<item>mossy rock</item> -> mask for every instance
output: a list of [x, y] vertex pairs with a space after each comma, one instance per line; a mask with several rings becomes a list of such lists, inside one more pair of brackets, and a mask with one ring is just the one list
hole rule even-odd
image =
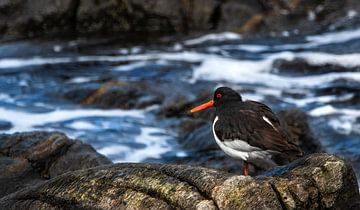
[[283, 167], [279, 167], [267, 172], [261, 176], [247, 177], [206, 168], [182, 165], [140, 164], [117, 164], [101, 166], [89, 169], [69, 172], [56, 177], [36, 186], [30, 187], [4, 197], [0, 199], [0, 209], [359, 209], [359, 193], [356, 178], [352, 167], [342, 159], [328, 154], [312, 154]]

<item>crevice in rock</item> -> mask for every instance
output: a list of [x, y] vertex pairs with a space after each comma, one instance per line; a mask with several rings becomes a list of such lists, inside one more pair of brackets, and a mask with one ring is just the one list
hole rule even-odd
[[218, 28], [218, 25], [220, 21], [222, 15], [221, 11], [222, 7], [222, 5], [220, 1], [217, 6], [214, 9], [210, 17], [208, 22], [211, 24], [210, 30], [214, 30]]
[[35, 161], [28, 158], [27, 159], [31, 164], [31, 165], [34, 169], [35, 170], [39, 172], [43, 178], [52, 178], [48, 176], [50, 175], [48, 171], [52, 164], [61, 157], [66, 154], [69, 149], [73, 144], [74, 146], [74, 142], [69, 143], [71, 144], [66, 144], [60, 148], [59, 148], [48, 156], [46, 156], [40, 159]]
[[[218, 205], [217, 204], [213, 198], [210, 198], [212, 197], [208, 195], [208, 193], [202, 190], [192, 181], [191, 180], [182, 178], [178, 176], [175, 175], [177, 174], [172, 174], [168, 173], [165, 171], [161, 171], [161, 173], [167, 176], [172, 177], [182, 182], [184, 182], [188, 184], [190, 186], [194, 187], [201, 196], [208, 200], [212, 200], [216, 208], [219, 209]], [[212, 189], [211, 190], [212, 192]]]
[[[50, 194], [41, 193], [37, 193], [33, 192], [35, 193], [29, 193], [24, 196], [21, 196], [17, 199], [20, 201], [30, 200], [43, 202], [44, 203], [49, 204], [55, 207], [59, 207], [65, 209], [73, 209], [86, 210], [90, 210], [89, 208], [85, 208], [81, 205], [74, 201], [60, 198], [55, 196], [51, 196]], [[96, 208], [90, 208], [93, 210]]]
[[[212, 190], [217, 186], [213, 186], [209, 191], [209, 192], [203, 190], [199, 187], [197, 186], [196, 182], [192, 180], [187, 178], [187, 176], [182, 177], [175, 173], [171, 172], [167, 171], [169, 170], [163, 170], [160, 166], [160, 171], [161, 173], [174, 178], [182, 182], [184, 182], [188, 184], [188, 185], [193, 187], [198, 191], [201, 196], [208, 200], [212, 200], [216, 208], [219, 209], [218, 205], [217, 204], [213, 198], [212, 199], [211, 194]], [[220, 179], [219, 177], [216, 178]], [[226, 176], [225, 174], [224, 177]]]
[[[136, 189], [134, 189], [130, 187], [123, 187], [120, 189], [126, 190], [122, 193], [125, 193], [127, 191], [131, 190], [132, 192], [141, 193], [145, 195], [149, 198], [157, 200], [157, 202], [163, 202], [167, 204], [171, 209], [176, 209], [181, 208], [181, 206], [177, 206], [170, 203], [168, 201], [156, 196], [151, 195], [151, 193], [147, 192], [143, 192]], [[118, 194], [117, 199], [120, 199], [122, 203], [124, 203], [126, 206], [127, 202], [122, 198], [123, 194]], [[112, 185], [113, 187], [118, 189], [119, 187], [115, 185]]]
[[[145, 188], [139, 187], [134, 187], [127, 185], [121, 185], [121, 187], [138, 192], [148, 195], [149, 197], [157, 199], [162, 201], [166, 203], [170, 206], [175, 209], [179, 208], [183, 208], [184, 207], [180, 206], [168, 199], [167, 199], [159, 193], [153, 190], [149, 190]], [[115, 185], [114, 185], [114, 187], [120, 187]]]
[[77, 18], [78, 12], [78, 10], [80, 6], [80, 0], [73, 0], [71, 3], [69, 10], [70, 15], [69, 19], [70, 23], [70, 32], [73, 35], [77, 34], [77, 24], [78, 16]]
[[309, 176], [306, 176], [305, 178], [310, 181], [312, 186], [315, 188], [316, 188], [317, 192], [318, 192], [317, 195], [317, 204], [319, 205], [319, 209], [325, 209], [324, 205], [323, 207], [322, 204], [321, 199], [322, 195], [320, 191], [318, 186], [317, 186], [316, 182], [313, 177]]
[[280, 204], [283, 210], [287, 210], [286, 206], [283, 200], [282, 199], [280, 192], [278, 191], [276, 187], [273, 183], [269, 182], [270, 185], [273, 191], [274, 191], [278, 201], [279, 201]]
[[[192, 190], [197, 193], [201, 196], [202, 200], [212, 200], [215, 206], [218, 208], [217, 204], [214, 201], [199, 190], [199, 188], [186, 181], [182, 180], [177, 177], [169, 175], [168, 174], [163, 172], [158, 165], [155, 165], [155, 167], [142, 166], [136, 165], [131, 165], [127, 166], [121, 167], [121, 169], [141, 169], [145, 170], [154, 171], [155, 173], [159, 173], [164, 175], [170, 179], [176, 181], [183, 183], [186, 183], [188, 186], [193, 188]], [[139, 192], [143, 193], [155, 198], [162, 200], [168, 204], [172, 206], [183, 208], [185, 207], [181, 206], [180, 206], [168, 199], [160, 193], [154, 190], [149, 189], [142, 186], [138, 186], [138, 188], [133, 187], [129, 185], [124, 185], [121, 187], [123, 187]]]

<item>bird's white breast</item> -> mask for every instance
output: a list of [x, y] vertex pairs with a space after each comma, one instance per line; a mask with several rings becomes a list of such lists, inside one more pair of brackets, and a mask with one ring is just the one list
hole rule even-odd
[[268, 151], [260, 149], [260, 148], [252, 146], [245, 141], [244, 141], [240, 139], [228, 141], [221, 141], [218, 137], [215, 132], [215, 124], [219, 119], [217, 115], [213, 123], [213, 134], [216, 142], [223, 151], [228, 155], [236, 159], [240, 159], [248, 161], [254, 161], [258, 162], [259, 160], [262, 161], [268, 161], [271, 157], [270, 153]]
[[225, 145], [225, 143], [220, 140], [217, 136], [215, 132], [215, 125], [219, 118], [216, 116], [213, 123], [213, 134], [216, 142], [223, 151], [228, 155], [234, 158], [239, 159], [247, 160], [249, 156], [249, 154], [250, 153], [246, 152], [246, 148], [252, 147], [246, 142], [241, 140], [237, 140], [239, 149], [242, 148], [244, 148], [244, 150], [239, 150], [234, 148], [229, 145]]

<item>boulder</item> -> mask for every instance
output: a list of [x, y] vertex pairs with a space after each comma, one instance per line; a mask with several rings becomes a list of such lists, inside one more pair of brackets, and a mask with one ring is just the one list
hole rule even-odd
[[108, 81], [103, 83], [90, 85], [84, 84], [80, 86], [76, 86], [71, 88], [67, 88], [57, 95], [69, 100], [86, 106], [90, 106], [97, 107], [105, 109], [117, 108], [124, 109], [140, 109], [145, 108], [152, 105], [160, 103], [161, 99], [161, 96], [153, 94], [148, 91], [148, 84], [144, 82], [137, 82], [115, 81]]
[[111, 163], [107, 158], [99, 154], [89, 145], [77, 140], [71, 140], [63, 134], [58, 132], [31, 132], [27, 133], [18, 133], [10, 135], [4, 134], [0, 135], [0, 187], [1, 185], [0, 197], [1, 197], [21, 189], [40, 183], [64, 173], [70, 171], [78, 170]]
[[246, 177], [205, 168], [182, 165], [136, 164], [116, 164], [69, 172], [54, 178], [38, 185], [29, 187], [0, 199], [0, 208], [6, 209], [144, 209], [264, 209], [360, 209], [360, 202], [359, 190], [354, 172], [350, 165], [342, 159], [335, 156], [324, 154], [312, 154], [283, 167], [276, 168], [260, 176], [254, 177]]

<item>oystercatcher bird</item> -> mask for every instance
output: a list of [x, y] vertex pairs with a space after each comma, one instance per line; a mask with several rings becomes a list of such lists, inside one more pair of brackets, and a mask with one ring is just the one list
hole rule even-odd
[[216, 89], [212, 100], [208, 102], [191, 109], [191, 113], [206, 109], [212, 107], [216, 107], [216, 115], [212, 126], [214, 138], [221, 149], [228, 155], [236, 159], [242, 159], [244, 162], [244, 175], [248, 176], [248, 162], [260, 165], [275, 166], [277, 165], [272, 158], [273, 155], [279, 155], [289, 157], [297, 157], [302, 156], [303, 152], [297, 145], [290, 141], [290, 137], [281, 125], [277, 117], [268, 106], [259, 102], [249, 100], [243, 101], [240, 94], [228, 87], [221, 87]]

